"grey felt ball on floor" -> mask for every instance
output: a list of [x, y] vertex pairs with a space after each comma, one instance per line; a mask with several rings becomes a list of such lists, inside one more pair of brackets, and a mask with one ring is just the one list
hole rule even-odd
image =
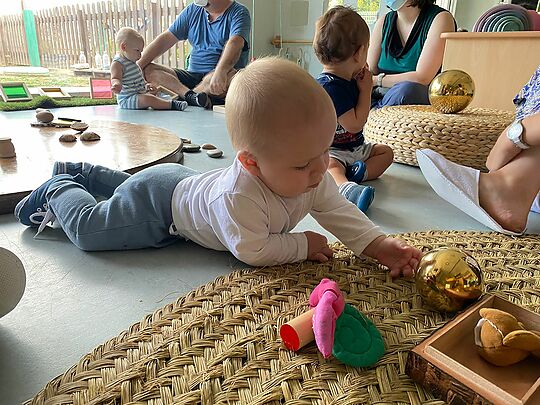
[[4, 316], [14, 309], [21, 299], [24, 293], [26, 282], [26, 276], [24, 267], [21, 261], [15, 254], [8, 250], [0, 247], [0, 317]]

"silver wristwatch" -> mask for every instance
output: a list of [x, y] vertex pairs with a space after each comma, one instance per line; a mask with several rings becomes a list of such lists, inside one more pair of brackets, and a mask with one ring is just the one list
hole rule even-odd
[[522, 138], [524, 129], [521, 120], [515, 120], [507, 130], [507, 136], [510, 141], [512, 141], [515, 146], [521, 149], [528, 149], [530, 146], [524, 142]]
[[383, 79], [386, 75], [386, 73], [380, 73], [377, 77], [377, 86], [382, 87], [382, 81]]

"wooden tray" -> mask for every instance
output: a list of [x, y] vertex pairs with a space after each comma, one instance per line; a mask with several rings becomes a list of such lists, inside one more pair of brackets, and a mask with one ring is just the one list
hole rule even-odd
[[406, 373], [414, 380], [424, 386], [441, 399], [452, 405], [488, 404], [501, 405], [540, 405], [540, 360], [532, 356], [517, 364], [506, 367], [497, 367], [485, 361], [477, 352], [474, 340], [474, 328], [480, 318], [479, 309], [486, 307], [496, 308], [511, 313], [529, 329], [540, 329], [540, 316], [508, 301], [494, 296], [488, 296], [459, 315], [413, 349], [409, 354], [406, 366]]

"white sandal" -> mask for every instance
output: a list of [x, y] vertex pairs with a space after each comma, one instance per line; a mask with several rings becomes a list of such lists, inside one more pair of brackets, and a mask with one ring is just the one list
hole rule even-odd
[[416, 150], [417, 160], [424, 177], [433, 189], [439, 196], [453, 205], [482, 224], [498, 232], [509, 235], [518, 236], [524, 234], [507, 230], [497, 223], [479, 204], [478, 191], [478, 187], [480, 172], [479, 170], [459, 165], [448, 160], [436, 152], [429, 149]]

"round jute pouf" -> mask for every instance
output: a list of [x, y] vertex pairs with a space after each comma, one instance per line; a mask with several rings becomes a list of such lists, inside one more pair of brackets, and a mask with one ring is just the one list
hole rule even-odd
[[478, 108], [468, 108], [459, 113], [453, 114], [444, 114], [437, 111], [431, 106], [406, 105], [402, 106], [391, 106], [371, 111], [364, 129], [364, 135], [369, 142], [386, 144], [394, 150], [394, 161], [414, 166], [418, 166], [415, 153], [417, 149], [427, 148], [438, 152], [453, 162], [485, 171], [485, 161], [490, 151], [501, 132], [513, 121], [515, 115], [511, 112]]
[[[86, 355], [62, 375], [49, 382], [28, 404], [149, 404], [295, 404], [441, 404], [404, 374], [407, 352], [448, 320], [445, 316], [424, 308], [411, 280], [400, 279], [393, 282], [385, 269], [368, 260], [355, 257], [340, 245], [335, 245], [335, 258], [324, 265], [308, 262], [267, 268], [236, 271], [195, 290], [160, 309]], [[346, 302], [365, 314], [380, 330], [386, 346], [385, 354], [375, 366], [365, 369], [349, 367], [333, 359], [325, 360], [317, 351], [314, 342], [295, 353], [284, 348], [279, 340], [278, 327], [308, 309], [308, 295], [324, 276], [336, 280], [345, 295]], [[540, 238], [524, 237], [517, 239], [494, 233], [433, 232], [398, 235], [402, 239], [425, 250], [451, 245], [468, 250], [484, 268], [487, 290], [536, 312], [540, 312]]]

